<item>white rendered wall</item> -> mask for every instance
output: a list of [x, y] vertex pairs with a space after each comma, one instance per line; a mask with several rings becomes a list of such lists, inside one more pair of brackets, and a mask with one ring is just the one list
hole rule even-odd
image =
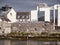
[[50, 8], [46, 7], [48, 8], [39, 8], [40, 11], [45, 11], [45, 16], [44, 14], [45, 19], [43, 20], [50, 22]]
[[45, 21], [51, 22], [50, 21], [50, 9], [49, 8], [45, 8]]
[[32, 10], [31, 13], [31, 21], [38, 21], [38, 17], [37, 10]]
[[[8, 14], [7, 13], [7, 17], [10, 21], [11, 19], [11, 22], [16, 22], [16, 13], [13, 8], [12, 8]], [[12, 12], [12, 16], [11, 14]]]
[[58, 7], [58, 26], [60, 26], [60, 7]]

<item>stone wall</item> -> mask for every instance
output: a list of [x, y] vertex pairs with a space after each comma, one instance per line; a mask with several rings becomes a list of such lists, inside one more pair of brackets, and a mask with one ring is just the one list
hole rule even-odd
[[35, 32], [40, 33], [43, 31], [49, 31], [53, 29], [53, 25], [49, 23], [39, 22], [23, 22], [19, 23], [21, 22], [15, 22], [17, 23], [12, 23], [12, 32], [28, 32], [37, 33]]
[[0, 34], [4, 34], [11, 33], [11, 23], [8, 23], [4, 21], [1, 21], [0, 24]]

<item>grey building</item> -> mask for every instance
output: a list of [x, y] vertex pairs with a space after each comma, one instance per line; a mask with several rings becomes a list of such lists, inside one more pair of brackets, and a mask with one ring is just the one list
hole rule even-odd
[[31, 17], [30, 12], [17, 12], [16, 18], [18, 22], [22, 22], [31, 21]]

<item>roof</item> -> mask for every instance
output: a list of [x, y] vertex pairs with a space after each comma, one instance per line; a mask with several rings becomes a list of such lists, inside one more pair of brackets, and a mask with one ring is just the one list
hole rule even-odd
[[12, 8], [13, 7], [11, 7], [7, 5], [6, 5], [2, 7], [1, 10], [6, 11]]
[[29, 15], [31, 13], [29, 12], [17, 12], [17, 15]]
[[2, 21], [10, 21], [6, 16], [9, 12], [12, 7], [10, 7], [7, 5], [6, 5], [0, 8], [0, 19], [2, 19]]
[[[18, 19], [22, 19], [22, 17], [23, 15], [25, 20], [26, 16], [30, 15], [30, 12], [17, 12], [16, 18]], [[28, 18], [29, 18], [29, 17], [28, 16]]]
[[6, 5], [1, 8], [0, 9], [0, 15], [7, 15], [7, 14], [10, 10], [12, 7], [10, 7], [7, 5]]

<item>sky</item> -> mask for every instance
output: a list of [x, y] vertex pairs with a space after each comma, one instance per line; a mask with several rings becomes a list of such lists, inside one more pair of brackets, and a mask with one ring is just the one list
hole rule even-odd
[[14, 10], [18, 12], [19, 11], [21, 12], [24, 11], [22, 12], [29, 11], [36, 9], [37, 5], [40, 3], [46, 3], [50, 6], [54, 6], [52, 5], [57, 4], [59, 3], [60, 5], [60, 0], [0, 0], [0, 8], [5, 5], [7, 4], [12, 7], [14, 8]]

